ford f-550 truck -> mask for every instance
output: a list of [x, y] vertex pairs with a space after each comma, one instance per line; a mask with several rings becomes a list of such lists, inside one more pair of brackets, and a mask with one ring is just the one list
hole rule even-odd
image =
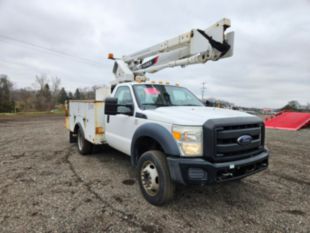
[[195, 184], [202, 185], [211, 184], [234, 180], [238, 180], [261, 171], [267, 168], [269, 153], [265, 146], [265, 130], [263, 121], [258, 117], [242, 112], [219, 108], [207, 107], [192, 93], [184, 87], [160, 82], [148, 81], [144, 74], [158, 71], [167, 67], [183, 66], [205, 62], [211, 60], [215, 61], [232, 55], [233, 39], [233, 33], [223, 33], [230, 25], [229, 19], [223, 19], [205, 30], [194, 29], [179, 36], [131, 55], [116, 59], [110, 53], [109, 58], [115, 60], [113, 71], [117, 80], [108, 88], [97, 89], [96, 99], [87, 101], [72, 100], [66, 103], [66, 126], [70, 131], [70, 142], [77, 142], [79, 152], [83, 155], [91, 153], [93, 144], [106, 144], [130, 156], [132, 165], [136, 168], [138, 181], [143, 195], [148, 202], [155, 205], [162, 205], [173, 198], [176, 184]]

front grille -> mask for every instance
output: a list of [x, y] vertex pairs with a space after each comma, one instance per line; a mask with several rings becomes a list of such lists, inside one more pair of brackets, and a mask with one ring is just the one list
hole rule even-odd
[[[231, 126], [219, 127], [215, 129], [216, 133], [215, 157], [219, 160], [236, 159], [232, 157], [238, 157], [238, 159], [242, 157], [248, 157], [257, 153], [261, 152], [262, 146], [261, 140], [262, 128], [261, 124], [251, 124], [249, 125], [243, 125]], [[244, 145], [240, 145], [237, 140], [240, 137], [244, 135], [249, 135], [252, 137], [252, 141], [249, 143]]]
[[[255, 117], [245, 117], [240, 118], [234, 118], [211, 120], [207, 121], [204, 125], [204, 147], [205, 155], [208, 159], [213, 161], [220, 162], [232, 161], [241, 159], [253, 156], [258, 154], [264, 150], [264, 124], [259, 118]], [[238, 144], [238, 138], [245, 135], [248, 135], [252, 137], [252, 140], [246, 144]]]

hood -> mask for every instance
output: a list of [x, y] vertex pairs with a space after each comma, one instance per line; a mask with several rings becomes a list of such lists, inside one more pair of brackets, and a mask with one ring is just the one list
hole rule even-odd
[[212, 119], [226, 118], [237, 117], [248, 117], [253, 115], [243, 112], [233, 110], [225, 109], [210, 107], [198, 106], [200, 107], [188, 106], [180, 106], [178, 107], [161, 107], [156, 109], [148, 110], [143, 111], [147, 116], [149, 120], [165, 122], [170, 124], [189, 125], [203, 125], [207, 120]]

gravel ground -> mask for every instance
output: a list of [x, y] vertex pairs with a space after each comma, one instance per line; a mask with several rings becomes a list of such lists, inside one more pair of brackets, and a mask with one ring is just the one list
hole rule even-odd
[[60, 116], [9, 120], [0, 120], [0, 232], [310, 232], [310, 129], [297, 132], [267, 130], [267, 144], [272, 153], [268, 170], [238, 182], [202, 187], [178, 187], [175, 201], [165, 207], [154, 207], [144, 200], [139, 190], [134, 171], [130, 166], [129, 157], [108, 147], [98, 147], [91, 156], [80, 156], [75, 146], [68, 143], [68, 133], [64, 128], [64, 120]]

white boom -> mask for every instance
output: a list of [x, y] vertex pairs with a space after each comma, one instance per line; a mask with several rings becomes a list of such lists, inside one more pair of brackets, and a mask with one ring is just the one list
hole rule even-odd
[[115, 63], [113, 69], [113, 73], [115, 74], [117, 83], [131, 81], [135, 80], [137, 76], [142, 76], [146, 73], [153, 73], [168, 67], [183, 66], [194, 64], [205, 63], [210, 60], [215, 61], [224, 58], [232, 56], [233, 54], [234, 32], [230, 32], [225, 34], [225, 30], [230, 27], [230, 20], [224, 18], [205, 30], [195, 29], [163, 42], [137, 52], [128, 56], [124, 56], [120, 59], [115, 59]]

